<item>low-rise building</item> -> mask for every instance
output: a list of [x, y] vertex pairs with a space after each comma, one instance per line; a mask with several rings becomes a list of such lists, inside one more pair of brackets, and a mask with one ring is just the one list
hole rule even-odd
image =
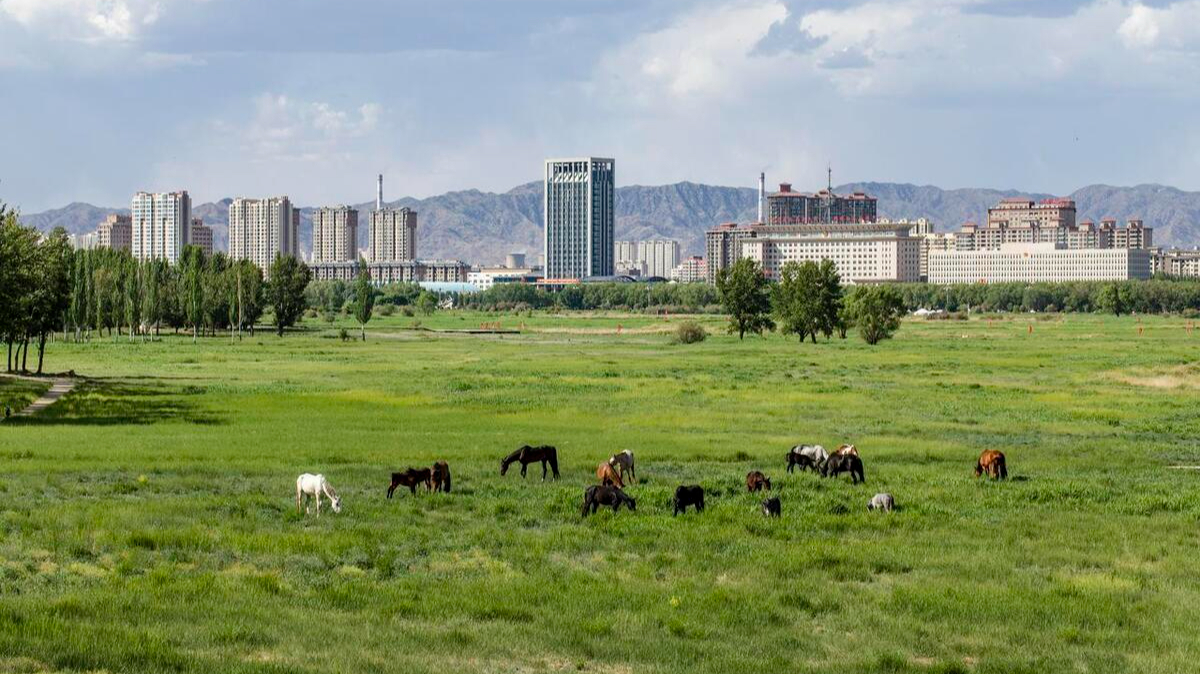
[[[429, 282], [452, 283], [468, 283], [470, 266], [463, 262], [455, 260], [436, 260], [432, 261], [410, 260], [394, 260], [367, 263], [367, 270], [372, 282], [376, 285], [395, 283], [424, 283]], [[313, 280], [339, 280], [351, 282], [357, 278], [358, 263], [353, 261], [314, 263], [311, 268]]]
[[670, 272], [670, 280], [680, 283], [688, 283], [703, 282], [707, 281], [707, 264], [705, 258], [696, 256], [692, 256], [684, 260]]
[[929, 269], [928, 282], [936, 284], [955, 284], [1021, 282], [1110, 281], [1149, 278], [1153, 270], [1150, 251], [1138, 249], [1069, 249], [1064, 244], [1048, 243], [1004, 243], [999, 250], [977, 250], [931, 251], [929, 255]]
[[[515, 268], [504, 266], [506, 267], [483, 267], [471, 270], [466, 281], [480, 290], [486, 290], [497, 284], [512, 283], [535, 283], [543, 278], [540, 268], [531, 267]], [[523, 255], [519, 261], [524, 262]]]
[[1154, 273], [1177, 277], [1200, 277], [1200, 249], [1170, 249], [1156, 251], [1153, 257]]
[[885, 282], [917, 282], [920, 277], [920, 241], [909, 236], [909, 224], [873, 223], [849, 224], [788, 225], [778, 226], [751, 226], [756, 236], [742, 241], [742, 255], [759, 263], [767, 279], [778, 280], [783, 266], [791, 262], [832, 260], [843, 282], [862, 283]]

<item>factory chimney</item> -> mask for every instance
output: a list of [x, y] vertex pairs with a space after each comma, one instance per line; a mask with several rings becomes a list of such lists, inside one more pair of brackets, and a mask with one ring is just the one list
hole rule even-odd
[[377, 196], [376, 211], [383, 211], [383, 175], [379, 174], [378, 178], [377, 187]]
[[758, 201], [758, 223], [764, 223], [765, 191], [765, 173], [760, 171]]

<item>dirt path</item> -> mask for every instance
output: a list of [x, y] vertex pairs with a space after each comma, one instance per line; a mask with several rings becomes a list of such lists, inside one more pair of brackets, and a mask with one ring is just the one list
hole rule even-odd
[[[56, 402], [60, 398], [74, 389], [77, 381], [67, 378], [55, 378], [51, 387], [40, 397], [24, 409], [15, 413], [13, 417], [29, 417], [45, 409]], [[36, 381], [41, 380], [25, 377], [18, 378]]]

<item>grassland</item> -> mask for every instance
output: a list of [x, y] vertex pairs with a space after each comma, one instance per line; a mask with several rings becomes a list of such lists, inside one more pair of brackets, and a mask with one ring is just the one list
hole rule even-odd
[[[631, 316], [493, 316], [452, 313], [372, 322], [367, 343], [337, 341], [335, 325], [285, 337], [223, 338], [51, 345], [46, 369], [84, 373], [89, 380], [37, 419], [0, 425], [0, 671], [221, 672], [1185, 672], [1200, 662], [1200, 584], [1196, 583], [1200, 472], [1176, 467], [1200, 465], [1199, 335], [1185, 331], [1186, 320], [1072, 316], [1031, 323], [1027, 318], [907, 323], [896, 339], [871, 349], [857, 339], [801, 346], [777, 336], [743, 342], [721, 334], [689, 347], [670, 344], [671, 319]], [[578, 503], [596, 463], [624, 447], [639, 458], [638, 510], [580, 520]], [[784, 452], [798, 441], [835, 445], [856, 442], [866, 464], [866, 486], [784, 473]], [[453, 466], [454, 493], [384, 499], [389, 471], [442, 458]], [[557, 482], [498, 475], [498, 457], [525, 443], [558, 445], [564, 476]], [[296, 474], [322, 471], [343, 495], [345, 509], [339, 516], [297, 517], [292, 497]], [[741, 483], [752, 467], [767, 471], [783, 501], [783, 518], [766, 521]], [[709, 491], [708, 512], [671, 518], [670, 495], [676, 485], [693, 481]], [[984, 447], [1005, 451], [1012, 480], [991, 484], [972, 478], [974, 459]], [[497, 321], [527, 330], [520, 336], [472, 336], [408, 330], [418, 320], [428, 328], [462, 328]], [[867, 514], [864, 503], [877, 491], [892, 491], [902, 509], [890, 515]]]

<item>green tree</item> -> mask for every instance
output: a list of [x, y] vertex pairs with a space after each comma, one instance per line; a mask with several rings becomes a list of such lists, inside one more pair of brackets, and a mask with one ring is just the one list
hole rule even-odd
[[267, 288], [267, 297], [274, 311], [274, 317], [277, 335], [282, 337], [286, 328], [294, 326], [305, 310], [305, 291], [311, 279], [311, 271], [303, 262], [291, 255], [277, 255], [271, 266]]
[[427, 316], [433, 314], [437, 307], [438, 301], [435, 294], [427, 290], [423, 290], [417, 299], [416, 306], [421, 313]]
[[792, 262], [786, 263], [781, 270], [779, 283], [773, 287], [773, 297], [772, 306], [777, 324], [781, 332], [786, 335], [794, 334], [799, 336], [800, 342], [810, 337], [813, 343], [822, 327], [822, 310], [819, 266], [814, 262], [806, 261], [802, 263]]
[[761, 335], [764, 331], [773, 330], [775, 326], [770, 316], [771, 307], [767, 280], [756, 262], [748, 258], [742, 258], [729, 267], [718, 272], [716, 282], [719, 300], [723, 310], [729, 315], [729, 332], [738, 334], [740, 339], [744, 339], [745, 333], [750, 332]]
[[874, 286], [857, 286], [851, 292], [846, 302], [847, 317], [858, 329], [860, 334], [867, 343], [873, 345], [884, 339], [890, 339], [899, 328], [904, 311], [902, 295], [893, 287], [876, 285]]
[[355, 293], [354, 314], [356, 319], [360, 324], [362, 340], [366, 342], [365, 331], [365, 325], [371, 319], [375, 300], [375, 291], [371, 282], [368, 268], [366, 262], [360, 258], [358, 264], [357, 276], [355, 284]]
[[203, 320], [204, 306], [204, 271], [205, 263], [203, 251], [198, 247], [189, 245], [184, 248], [179, 263], [179, 297], [182, 310], [188, 325], [192, 328], [193, 343], [197, 340], [199, 327]]
[[[70, 304], [73, 253], [64, 229], [57, 228], [37, 246], [36, 279], [31, 305], [30, 334], [37, 339], [38, 356], [37, 373], [42, 374], [47, 338], [58, 327]], [[28, 348], [27, 344], [24, 351], [27, 357]]]
[[1101, 312], [1110, 313], [1116, 316], [1120, 316], [1128, 312], [1127, 294], [1119, 283], [1109, 283], [1101, 287], [1096, 296], [1095, 302], [1096, 306]]

